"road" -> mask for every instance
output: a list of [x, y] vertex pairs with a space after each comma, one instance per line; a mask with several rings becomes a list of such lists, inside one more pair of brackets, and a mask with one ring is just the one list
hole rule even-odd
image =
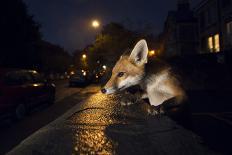
[[74, 87], [72, 88], [68, 87], [68, 85], [67, 81], [60, 81], [56, 83], [56, 87], [57, 85], [56, 100], [54, 104], [49, 106], [45, 105], [43, 105], [35, 109], [34, 110], [31, 114], [24, 119], [18, 122], [11, 122], [9, 121], [1, 122], [0, 127], [0, 154], [3, 154], [7, 152], [15, 146], [19, 144], [22, 140], [26, 138], [37, 130], [51, 122], [63, 114], [75, 105], [80, 103], [81, 101], [85, 99], [90, 95], [97, 92], [100, 88], [97, 86], [89, 86], [85, 88], [80, 88]]
[[224, 154], [232, 154], [231, 144], [232, 134], [232, 106], [231, 97], [232, 90], [226, 90], [218, 89], [220, 90], [196, 91], [189, 93], [191, 104], [192, 117], [194, 128], [193, 126], [193, 131], [202, 137], [209, 147], [216, 151], [221, 152]]
[[[85, 88], [71, 88], [67, 87], [67, 82], [57, 82], [56, 104], [49, 106], [44, 106], [39, 108], [28, 117], [21, 121], [16, 123], [10, 123], [2, 125], [0, 131], [0, 154], [6, 153], [23, 140], [36, 131], [41, 128], [44, 133], [44, 142], [43, 135], [39, 138], [42, 143], [41, 150], [37, 150], [40, 154], [45, 152], [49, 155], [49, 151], [61, 151], [65, 152], [65, 147], [70, 154], [87, 153], [107, 153], [112, 154], [117, 153], [122, 154], [126, 149], [128, 154], [155, 153], [159, 154], [158, 149], [169, 144], [171, 142], [173, 143], [169, 150], [177, 148], [173, 146], [178, 145], [178, 141], [182, 143], [187, 140], [182, 137], [180, 138], [175, 134], [186, 135], [190, 134], [174, 125], [174, 130], [168, 130], [173, 127], [173, 123], [166, 117], [161, 118], [154, 122], [154, 119], [147, 119], [144, 112], [140, 107], [132, 106], [124, 108], [120, 107], [116, 104], [120, 97], [107, 97], [98, 93], [100, 87], [92, 85]], [[194, 92], [190, 94], [193, 125], [192, 131], [201, 136], [206, 143], [213, 151], [231, 154], [230, 141], [232, 138], [232, 127], [231, 123], [232, 119], [232, 106], [228, 100], [231, 92]], [[72, 114], [64, 119], [62, 123], [58, 123], [56, 129], [48, 130], [42, 128], [69, 110], [71, 108]], [[31, 144], [34, 149], [38, 149], [39, 144], [33, 145], [30, 139], [37, 139], [38, 134], [35, 133], [35, 136], [30, 137], [26, 142]], [[182, 147], [196, 149], [200, 149], [190, 144]], [[169, 137], [175, 138], [172, 141]], [[157, 151], [153, 150], [158, 146]], [[153, 127], [148, 125], [153, 123]], [[47, 146], [52, 149], [47, 150]], [[60, 150], [61, 145], [63, 149]], [[46, 142], [46, 145], [42, 144]], [[167, 148], [163, 148], [165, 151]]]
[[59, 155], [72, 154], [129, 154], [133, 155], [154, 154], [161, 155], [165, 154], [169, 155], [178, 154], [185, 154], [192, 155], [199, 154], [210, 155], [215, 154], [202, 144], [201, 139], [196, 135], [190, 131], [184, 129], [166, 116], [148, 116], [141, 106], [143, 104], [132, 105], [128, 107], [122, 106], [119, 103], [121, 95], [105, 95], [101, 93], [97, 93], [92, 95], [86, 100], [79, 105], [75, 106], [61, 117], [33, 134], [8, 153], [8, 155], [29, 155], [42, 154], [46, 155], [55, 154]]

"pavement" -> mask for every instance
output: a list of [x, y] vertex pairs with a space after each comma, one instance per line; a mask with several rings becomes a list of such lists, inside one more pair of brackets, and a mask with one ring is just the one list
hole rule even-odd
[[231, 95], [232, 91], [228, 90], [218, 89], [219, 90], [197, 91], [189, 92], [189, 96], [191, 101], [191, 106], [193, 125], [193, 132], [201, 136], [204, 141], [208, 146], [214, 150], [223, 154], [228, 154], [228, 155], [232, 154], [231, 144], [232, 134], [232, 112]]
[[53, 121], [62, 115], [74, 106], [87, 98], [92, 94], [96, 93], [99, 89], [99, 86], [93, 85], [84, 88], [76, 87], [68, 87], [68, 81], [64, 80], [60, 80], [62, 81], [56, 81], [56, 87], [57, 85], [56, 94], [56, 99], [55, 103], [51, 105], [43, 104], [42, 104], [34, 109], [33, 110], [29, 115], [22, 120], [14, 122], [7, 120], [1, 120], [0, 123], [0, 155], [4, 154], [8, 152], [16, 146], [22, 141], [29, 136], [41, 128], [45, 126]]
[[[218, 154], [208, 148], [199, 136], [179, 125], [167, 116], [149, 116], [140, 106], [136, 105], [125, 107], [120, 106], [119, 100], [122, 96], [113, 95], [107, 96], [98, 92], [92, 95], [82, 102], [77, 104], [67, 112], [56, 120], [37, 131], [22, 142], [8, 153], [8, 155], [29, 155], [54, 154], [58, 155], [67, 154], [131, 154], [135, 155], [144, 154], [159, 154], [176, 155], [214, 154]], [[73, 100], [80, 97], [78, 93], [73, 96]]]

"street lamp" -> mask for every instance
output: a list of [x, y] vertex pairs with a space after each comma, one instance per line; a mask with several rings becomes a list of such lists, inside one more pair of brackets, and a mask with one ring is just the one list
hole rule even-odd
[[155, 50], [151, 50], [150, 52], [149, 50], [149, 56], [151, 57], [155, 55]]
[[104, 65], [101, 67], [105, 70], [108, 68], [106, 67], [108, 66]]
[[83, 59], [86, 59], [87, 57], [86, 53], [85, 55], [84, 53], [82, 56]]
[[100, 26], [100, 22], [97, 20], [93, 20], [92, 23], [92, 27], [97, 28]]

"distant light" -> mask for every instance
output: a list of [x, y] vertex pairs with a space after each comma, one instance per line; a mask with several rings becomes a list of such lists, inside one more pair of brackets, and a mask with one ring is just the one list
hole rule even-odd
[[83, 72], [83, 76], [86, 76], [86, 72]]
[[97, 74], [96, 77], [97, 78], [98, 78]]
[[73, 71], [70, 72], [71, 76], [72, 75], [76, 73]]
[[150, 57], [155, 55], [155, 50], [151, 50], [150, 52], [149, 50], [149, 55]]
[[92, 25], [94, 28], [98, 28], [100, 25], [99, 21], [98, 20], [94, 20], [92, 21]]
[[108, 66], [104, 65], [101, 67], [105, 70], [108, 68], [106, 67]]
[[83, 59], [86, 59], [87, 57], [86, 53], [85, 55], [84, 53], [82, 56]]

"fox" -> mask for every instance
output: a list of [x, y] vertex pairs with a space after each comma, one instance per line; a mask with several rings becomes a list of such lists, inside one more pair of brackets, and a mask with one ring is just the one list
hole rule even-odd
[[175, 104], [179, 104], [186, 99], [186, 94], [184, 89], [178, 77], [170, 65], [163, 61], [162, 61], [156, 57], [148, 62], [148, 55], [149, 49], [146, 40], [142, 39], [136, 44], [130, 54], [123, 54], [120, 58], [116, 63], [112, 70], [112, 73], [110, 78], [101, 91], [104, 94], [113, 94], [134, 86], [139, 86], [142, 91], [141, 96], [140, 94], [140, 99], [148, 99], [151, 106], [157, 107], [169, 100], [175, 100]]

